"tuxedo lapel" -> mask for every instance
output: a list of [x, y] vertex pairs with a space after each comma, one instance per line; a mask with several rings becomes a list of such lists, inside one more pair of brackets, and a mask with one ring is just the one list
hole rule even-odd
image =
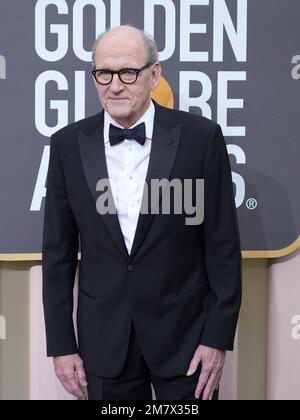
[[[89, 132], [79, 131], [79, 147], [83, 166], [86, 179], [91, 193], [95, 201], [95, 205], [96, 207], [96, 202], [100, 195], [100, 192], [96, 191], [96, 187], [99, 180], [109, 179], [105, 155], [103, 132], [104, 122], [104, 113], [102, 112], [99, 117], [100, 121], [96, 128]], [[100, 215], [102, 218], [113, 239], [123, 256], [127, 259], [129, 255], [126, 246], [118, 218], [117, 213], [112, 196], [111, 191], [109, 189], [110, 200], [113, 205], [113, 214], [108, 213]]]
[[[170, 119], [170, 111], [162, 108], [155, 104], [156, 108], [154, 127], [151, 150], [147, 174], [146, 177], [146, 184], [148, 188], [148, 198], [147, 195], [147, 191], [144, 189], [141, 208], [145, 200], [149, 200], [149, 208], [153, 204], [154, 208], [158, 208], [157, 204], [150, 201], [153, 198], [151, 194], [151, 180], [156, 179], [154, 180], [168, 179], [175, 159], [179, 143], [181, 132], [181, 125]], [[140, 246], [155, 216], [154, 214], [144, 214], [140, 212], [134, 239], [130, 255], [130, 259], [132, 259]], [[160, 202], [161, 200], [161, 193], [160, 196], [155, 198]]]

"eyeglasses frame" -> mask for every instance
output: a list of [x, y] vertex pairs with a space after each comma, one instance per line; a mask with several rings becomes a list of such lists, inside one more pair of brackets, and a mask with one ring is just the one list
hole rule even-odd
[[[112, 83], [114, 75], [117, 74], [121, 83], [128, 85], [130, 85], [136, 83], [140, 73], [144, 70], [148, 68], [155, 63], [151, 62], [148, 62], [147, 64], [140, 68], [124, 68], [120, 70], [116, 71], [115, 71], [108, 69], [98, 69], [94, 68], [91, 73], [92, 73], [97, 83], [103, 86], [106, 86]], [[121, 77], [121, 73], [128, 70], [133, 71], [136, 73], [136, 78], [133, 82], [127, 83], [129, 82], [124, 82]], [[99, 71], [109, 72], [111, 76], [111, 78], [110, 82], [104, 83], [99, 82], [96, 77], [96, 73]]]

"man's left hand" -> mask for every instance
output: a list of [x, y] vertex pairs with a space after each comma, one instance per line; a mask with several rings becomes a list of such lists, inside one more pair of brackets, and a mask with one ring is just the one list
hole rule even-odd
[[195, 393], [195, 398], [198, 399], [203, 391], [203, 400], [211, 400], [213, 396], [214, 391], [218, 389], [219, 385], [222, 375], [226, 355], [226, 351], [215, 349], [201, 345], [200, 344], [194, 354], [194, 355], [187, 372], [187, 376], [193, 375], [197, 369], [200, 362], [202, 363], [202, 369], [199, 378]]

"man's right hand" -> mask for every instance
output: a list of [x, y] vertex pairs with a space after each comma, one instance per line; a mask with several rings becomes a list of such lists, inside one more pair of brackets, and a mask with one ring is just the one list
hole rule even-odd
[[86, 375], [84, 370], [83, 363], [81, 359], [77, 353], [72, 355], [54, 357], [53, 360], [56, 375], [68, 393], [76, 397], [80, 400], [84, 400], [85, 396], [81, 388], [87, 386]]

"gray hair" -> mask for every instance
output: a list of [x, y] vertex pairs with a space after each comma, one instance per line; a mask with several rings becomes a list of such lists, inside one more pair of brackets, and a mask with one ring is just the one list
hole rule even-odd
[[144, 42], [145, 50], [147, 54], [147, 63], [151, 63], [152, 64], [158, 61], [159, 61], [159, 56], [157, 44], [153, 37], [148, 33], [140, 29], [135, 27], [132, 25], [126, 24], [128, 25], [124, 25], [117, 27], [109, 29], [100, 34], [95, 41], [92, 50], [92, 62], [95, 63], [95, 56], [96, 50], [101, 40], [109, 33], [114, 30], [127, 27], [128, 28], [132, 28], [137, 30], [140, 34], [141, 35]]

